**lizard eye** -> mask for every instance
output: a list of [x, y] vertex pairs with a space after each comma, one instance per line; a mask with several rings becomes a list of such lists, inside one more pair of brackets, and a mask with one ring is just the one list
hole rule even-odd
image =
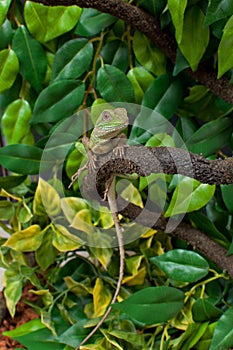
[[110, 112], [104, 111], [102, 116], [102, 120], [105, 121], [110, 121], [111, 119], [111, 114], [109, 113]]

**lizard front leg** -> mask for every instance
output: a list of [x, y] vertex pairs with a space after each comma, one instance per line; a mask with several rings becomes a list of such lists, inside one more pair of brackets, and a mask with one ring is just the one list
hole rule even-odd
[[82, 172], [86, 170], [90, 167], [93, 172], [96, 168], [96, 164], [95, 166], [96, 161], [96, 157], [90, 149], [89, 144], [90, 146], [90, 141], [88, 137], [86, 136], [85, 135], [82, 139], [82, 142], [87, 152], [87, 159], [88, 157], [86, 164], [82, 167], [80, 168], [72, 175], [70, 184], [69, 184], [68, 188], [70, 188], [81, 174]]

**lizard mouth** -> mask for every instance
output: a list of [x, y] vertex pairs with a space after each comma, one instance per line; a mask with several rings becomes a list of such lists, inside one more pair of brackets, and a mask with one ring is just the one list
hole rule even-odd
[[128, 126], [128, 122], [126, 122], [123, 124], [116, 125], [106, 126], [103, 133], [101, 134], [104, 136], [106, 135], [107, 138], [117, 136], [119, 133], [119, 131], [123, 130]]

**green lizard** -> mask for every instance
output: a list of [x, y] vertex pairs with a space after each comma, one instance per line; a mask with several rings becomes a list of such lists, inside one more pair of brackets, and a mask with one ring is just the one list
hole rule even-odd
[[100, 115], [97, 120], [94, 128], [91, 134], [90, 138], [84, 137], [82, 141], [84, 145], [88, 155], [88, 159], [87, 163], [74, 174], [71, 178], [69, 189], [72, 185], [84, 170], [88, 169], [89, 166], [91, 170], [96, 170], [96, 163], [97, 159], [101, 154], [105, 154], [113, 150], [116, 155], [123, 156], [124, 143], [125, 136], [122, 132], [128, 125], [129, 122], [126, 109], [122, 108], [117, 108], [113, 110], [104, 110]]
[[[71, 179], [72, 180], [69, 187], [75, 182], [78, 177], [85, 169], [90, 168], [90, 170], [96, 170], [96, 162], [101, 154], [105, 154], [113, 150], [113, 152], [117, 155], [123, 158], [125, 141], [126, 136], [122, 132], [127, 127], [129, 122], [126, 109], [122, 108], [117, 108], [113, 110], [104, 110], [99, 117], [89, 139], [85, 136], [82, 141], [87, 151], [88, 157], [87, 163], [74, 174]], [[124, 259], [125, 255], [124, 248], [124, 242], [117, 212], [118, 212], [115, 193], [115, 178], [114, 174], [107, 184], [104, 199], [107, 197], [111, 213], [114, 221], [119, 248], [120, 261], [119, 276], [117, 285], [111, 304], [115, 303], [121, 287], [124, 273]], [[87, 342], [105, 321], [111, 311], [112, 306], [110, 305], [100, 321], [88, 335], [83, 340], [75, 350], [80, 349], [80, 346]]]

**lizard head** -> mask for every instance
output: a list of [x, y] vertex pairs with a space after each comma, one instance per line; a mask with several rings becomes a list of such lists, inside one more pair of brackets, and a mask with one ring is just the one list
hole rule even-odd
[[104, 138], [110, 137], [110, 138], [115, 136], [119, 134], [120, 131], [126, 128], [129, 122], [127, 112], [125, 108], [117, 108], [113, 110], [108, 109], [103, 111], [100, 115], [96, 122], [95, 127], [96, 131], [98, 131], [98, 135], [99, 137], [104, 136]]

